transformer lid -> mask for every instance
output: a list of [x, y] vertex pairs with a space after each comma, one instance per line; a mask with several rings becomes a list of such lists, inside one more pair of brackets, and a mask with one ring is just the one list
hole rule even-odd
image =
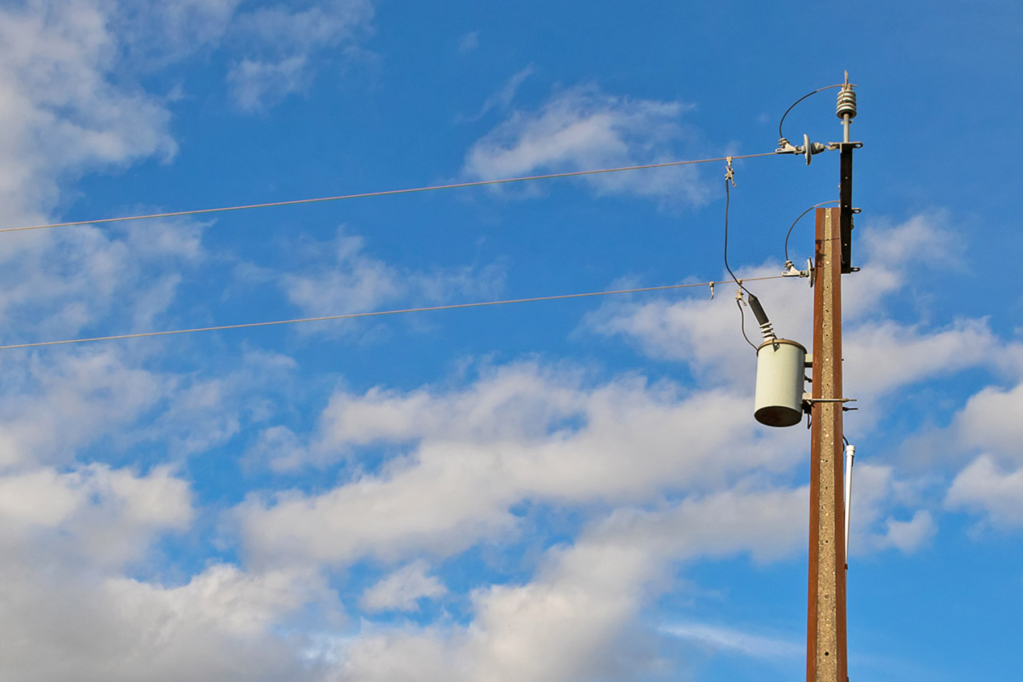
[[779, 344], [796, 346], [802, 350], [805, 355], [807, 353], [807, 349], [801, 344], [795, 341], [784, 339], [780, 339], [776, 338], [776, 339], [765, 340], [761, 345], [757, 347], [757, 354], [764, 346]]

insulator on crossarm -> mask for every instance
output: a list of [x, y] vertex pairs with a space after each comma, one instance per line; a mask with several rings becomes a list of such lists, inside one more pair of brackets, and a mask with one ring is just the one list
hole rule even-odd
[[838, 118], [844, 119], [846, 115], [851, 119], [857, 116], [856, 92], [850, 87], [840, 90], [837, 101], [836, 113]]

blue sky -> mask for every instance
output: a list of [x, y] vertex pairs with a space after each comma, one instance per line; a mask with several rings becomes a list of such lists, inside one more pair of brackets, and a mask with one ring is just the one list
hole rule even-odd
[[[797, 680], [805, 668], [808, 431], [764, 429], [751, 418], [755, 358], [742, 338], [731, 285], [666, 292], [0, 352], [0, 676], [7, 680], [276, 680], [530, 682]], [[960, 680], [1011, 678], [1023, 590], [1023, 401], [1016, 198], [1022, 11], [1016, 3], [737, 3], [407, 3], [359, 0], [281, 3], [235, 0], [0, 2], [0, 227], [276, 201], [512, 176], [773, 151], [779, 117], [797, 97], [849, 75], [858, 88], [855, 261], [863, 271], [844, 277], [846, 394], [859, 399], [845, 426], [857, 449], [848, 603], [850, 678]], [[7, 344], [723, 279], [724, 164], [219, 214], [1, 234], [0, 315]], [[731, 199], [730, 262], [743, 278], [780, 274], [787, 226], [809, 205], [837, 197], [837, 154], [824, 153], [809, 166], [789, 155], [738, 161]], [[804, 279], [782, 279], [753, 285], [781, 335], [810, 344], [812, 292]], [[833, 90], [804, 101], [785, 121], [790, 139], [839, 140]], [[790, 248], [798, 265], [812, 254], [812, 215], [797, 226]]]

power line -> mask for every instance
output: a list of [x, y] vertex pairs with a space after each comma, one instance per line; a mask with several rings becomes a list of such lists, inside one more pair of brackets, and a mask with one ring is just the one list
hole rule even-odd
[[785, 139], [783, 133], [783, 126], [785, 119], [792, 110], [800, 103], [811, 96], [828, 89], [847, 87], [849, 83], [843, 84], [840, 83], [823, 87], [815, 90], [805, 95], [794, 102], [785, 112], [781, 118], [779, 124], [779, 138], [783, 140]]
[[[734, 183], [733, 174], [730, 162], [725, 177], [726, 200], [724, 218], [724, 264], [727, 271], [736, 285], [749, 296], [752, 301], [756, 297], [744, 286], [743, 281], [738, 279], [730, 267], [728, 259], [729, 216], [730, 200], [730, 182]], [[743, 308], [744, 302], [741, 298], [741, 291], [736, 298], [736, 302], [740, 315], [740, 326], [743, 337], [750, 346], [756, 351], [757, 346], [750, 341], [745, 331], [745, 317]]]
[[726, 161], [728, 159], [747, 159], [768, 156], [775, 156], [776, 152], [761, 153], [739, 156], [677, 161], [621, 167], [596, 169], [538, 175], [458, 183], [323, 197], [181, 211], [76, 221], [17, 227], [0, 228], [0, 233], [47, 229], [74, 226], [176, 217], [244, 210], [337, 201], [353, 199], [416, 193], [439, 190], [506, 184], [528, 181], [582, 176]]
[[790, 262], [788, 247], [791, 235], [795, 227], [802, 218], [813, 209], [834, 203], [841, 203], [837, 200], [828, 200], [814, 205], [807, 209], [797, 217], [790, 227], [786, 235], [784, 246], [784, 250], [786, 263]]
[[726, 176], [725, 180], [726, 200], [724, 216], [724, 241], [723, 258], [726, 271], [731, 275], [732, 279], [737, 286], [748, 294], [752, 295], [739, 279], [736, 276], [730, 267], [728, 260], [729, 221], [730, 197], [730, 188], [729, 183], [732, 177]]
[[[513, 304], [635, 293], [659, 291], [715, 285], [728, 283], [730, 280], [604, 291], [480, 302], [452, 304], [436, 306], [355, 313], [336, 315], [216, 326], [197, 328], [135, 333], [118, 335], [16, 344], [0, 345], [0, 351], [5, 350], [142, 338], [251, 328], [381, 316]], [[758, 281], [780, 279], [782, 275], [749, 278], [745, 281]]]

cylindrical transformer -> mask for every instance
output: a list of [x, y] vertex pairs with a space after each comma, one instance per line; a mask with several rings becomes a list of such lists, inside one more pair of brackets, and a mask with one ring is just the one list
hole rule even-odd
[[764, 342], [757, 350], [758, 363], [755, 398], [755, 419], [764, 425], [776, 427], [785, 427], [799, 424], [802, 418], [802, 407], [805, 377], [806, 349], [799, 343], [784, 339], [772, 339]]

